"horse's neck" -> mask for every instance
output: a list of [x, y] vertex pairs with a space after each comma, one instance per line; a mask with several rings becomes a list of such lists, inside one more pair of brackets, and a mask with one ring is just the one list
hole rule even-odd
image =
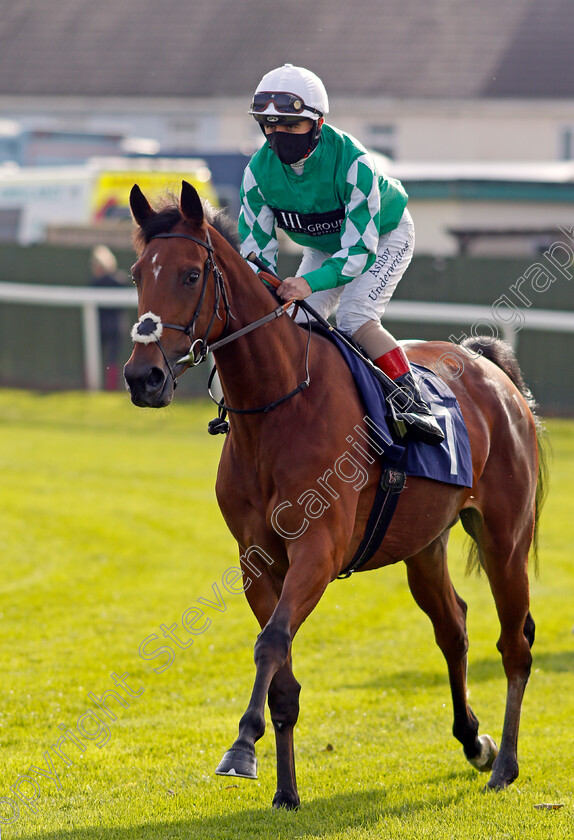
[[[235, 408], [249, 408], [262, 406], [281, 398], [295, 388], [305, 377], [305, 333], [293, 323], [289, 315], [283, 315], [278, 319], [258, 328], [223, 347], [215, 353], [215, 359], [226, 403]], [[263, 284], [240, 255], [226, 253], [222, 264], [232, 317], [230, 330], [235, 332], [268, 314], [277, 306]]]

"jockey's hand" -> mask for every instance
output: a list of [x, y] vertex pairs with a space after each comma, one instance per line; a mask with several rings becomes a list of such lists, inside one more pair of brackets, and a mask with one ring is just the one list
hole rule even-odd
[[312, 291], [306, 280], [302, 277], [287, 277], [277, 289], [277, 293], [284, 301], [295, 300], [301, 300], [309, 296]]

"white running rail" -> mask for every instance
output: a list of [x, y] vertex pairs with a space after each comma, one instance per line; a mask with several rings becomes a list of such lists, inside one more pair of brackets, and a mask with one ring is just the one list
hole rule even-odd
[[[135, 288], [117, 289], [13, 283], [0, 283], [0, 300], [9, 303], [28, 304], [64, 307], [78, 307], [82, 310], [83, 346], [86, 376], [86, 385], [89, 390], [99, 390], [102, 386], [101, 363], [101, 350], [98, 323], [98, 307], [137, 309], [137, 294]], [[518, 334], [522, 329], [574, 333], [574, 312], [568, 311], [523, 308], [515, 310], [517, 326], [501, 323], [500, 319], [496, 319], [491, 308], [485, 305], [455, 304], [443, 302], [435, 303], [419, 301], [391, 301], [384, 317], [394, 321], [427, 323], [447, 323], [478, 326], [480, 322], [495, 325], [506, 341], [516, 348]]]

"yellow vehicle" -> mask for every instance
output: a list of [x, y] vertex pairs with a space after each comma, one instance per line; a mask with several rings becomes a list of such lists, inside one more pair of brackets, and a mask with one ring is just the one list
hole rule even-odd
[[130, 217], [129, 202], [129, 193], [135, 182], [151, 199], [152, 203], [157, 204], [162, 195], [168, 193], [179, 194], [182, 180], [186, 180], [194, 186], [202, 198], [208, 199], [212, 205], [217, 206], [217, 197], [211, 181], [211, 172], [201, 159], [165, 159], [121, 160], [110, 167], [110, 160], [102, 160], [103, 168], [95, 174], [92, 198], [92, 221]]
[[218, 206], [217, 196], [213, 187], [210, 170], [201, 158], [155, 158], [105, 157], [92, 159], [85, 164], [70, 166], [21, 166], [11, 163], [0, 166], [0, 240], [27, 245], [45, 241], [49, 234], [48, 228], [63, 227], [94, 227], [101, 223], [130, 218], [128, 199], [131, 188], [136, 182], [156, 203], [163, 193], [180, 193], [182, 179], [192, 183], [202, 197], [208, 199], [213, 206]]

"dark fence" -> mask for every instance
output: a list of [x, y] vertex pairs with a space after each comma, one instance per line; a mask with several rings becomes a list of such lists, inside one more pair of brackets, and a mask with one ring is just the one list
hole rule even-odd
[[[537, 260], [490, 258], [451, 258], [438, 260], [427, 257], [416, 257], [394, 295], [394, 300], [481, 304], [494, 309], [500, 322], [519, 318], [514, 307], [574, 311], [573, 283], [541, 257]], [[82, 357], [81, 314], [76, 308], [1, 303], [0, 308], [0, 386], [48, 390], [81, 389], [84, 385], [84, 361]], [[571, 388], [574, 333], [525, 330], [518, 332], [517, 354], [526, 379], [546, 413], [574, 415], [574, 395]], [[0, 249], [0, 281], [60, 285], [86, 285], [89, 277], [89, 249], [42, 245], [25, 247], [2, 245]], [[446, 314], [444, 324], [388, 322], [388, 327], [398, 338], [447, 339], [473, 333], [492, 333], [487, 323], [458, 324], [449, 322]], [[188, 372], [180, 379], [180, 394], [191, 396], [204, 394], [208, 370], [204, 366]], [[124, 339], [120, 357], [122, 364], [130, 355], [129, 329], [135, 318], [135, 310], [124, 312]], [[282, 257], [278, 270], [284, 276], [295, 273], [298, 262], [294, 257]], [[128, 272], [134, 258], [133, 252], [116, 250], [119, 266]]]

